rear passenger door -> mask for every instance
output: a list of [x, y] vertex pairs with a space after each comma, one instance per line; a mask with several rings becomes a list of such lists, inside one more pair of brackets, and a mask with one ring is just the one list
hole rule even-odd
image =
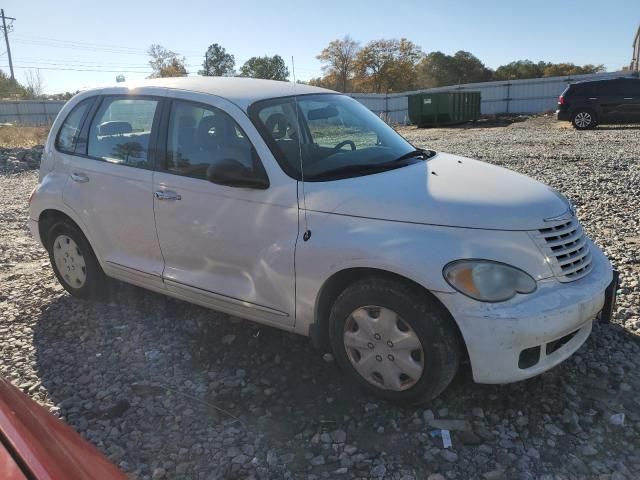
[[618, 123], [625, 120], [628, 113], [625, 111], [621, 80], [607, 80], [598, 82], [596, 89], [599, 104], [601, 105], [602, 113], [601, 120], [605, 122]]
[[632, 123], [640, 122], [640, 79], [634, 79], [630, 78], [628, 79], [621, 80], [621, 93], [623, 97], [623, 103], [621, 109], [623, 120]]
[[161, 97], [141, 96], [107, 95], [95, 103], [82, 131], [73, 155], [65, 155], [62, 165], [68, 176], [63, 195], [63, 201], [78, 214], [88, 229], [106, 274], [134, 283], [163, 288], [162, 277], [163, 261], [155, 229], [152, 186], [153, 164], [153, 149], [162, 101]]

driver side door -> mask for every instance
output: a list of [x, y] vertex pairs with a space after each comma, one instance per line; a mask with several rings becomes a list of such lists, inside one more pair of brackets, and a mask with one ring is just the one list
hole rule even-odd
[[229, 114], [223, 99], [213, 99], [209, 96], [206, 103], [199, 103], [186, 99], [172, 99], [163, 114], [157, 169], [153, 177], [154, 207], [157, 233], [165, 265], [163, 276], [167, 289], [180, 298], [232, 314], [282, 327], [294, 326], [294, 252], [298, 229], [296, 186], [294, 181], [283, 185], [270, 185], [266, 188], [245, 188], [213, 183], [211, 172], [218, 161], [238, 161], [257, 175], [267, 175], [254, 145], [260, 139], [246, 116]]

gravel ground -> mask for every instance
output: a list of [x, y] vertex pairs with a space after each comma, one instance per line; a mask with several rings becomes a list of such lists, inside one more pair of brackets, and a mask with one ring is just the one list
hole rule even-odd
[[[361, 393], [332, 363], [325, 363], [305, 338], [233, 318], [126, 285], [115, 285], [112, 303], [87, 303], [68, 296], [54, 278], [45, 252], [33, 242], [25, 227], [26, 201], [38, 175], [20, 167], [19, 152], [0, 150], [0, 223], [0, 373], [88, 438], [133, 478], [238, 479], [386, 478], [391, 479], [632, 479], [640, 477], [640, 343], [640, 205], [640, 127], [601, 127], [594, 131], [577, 132], [542, 116], [504, 127], [432, 129], [400, 128], [414, 144], [490, 161], [538, 178], [570, 196], [587, 231], [605, 251], [622, 274], [614, 325], [596, 326], [591, 337], [577, 354], [557, 368], [534, 379], [506, 386], [474, 385], [465, 369], [440, 398], [420, 408], [399, 408]], [[432, 433], [439, 428], [450, 428], [454, 447], [442, 449], [442, 439]]]

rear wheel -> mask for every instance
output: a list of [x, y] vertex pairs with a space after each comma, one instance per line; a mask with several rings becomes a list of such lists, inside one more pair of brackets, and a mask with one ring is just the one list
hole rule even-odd
[[54, 224], [50, 229], [47, 236], [49, 257], [55, 274], [61, 284], [71, 295], [85, 299], [104, 299], [107, 295], [107, 286], [106, 277], [89, 243], [83, 234], [75, 225], [65, 221]]
[[573, 114], [572, 119], [572, 123], [574, 127], [579, 130], [583, 130], [593, 128], [597, 125], [597, 119], [596, 115], [593, 111], [584, 109], [578, 111]]
[[451, 316], [441, 304], [424, 292], [418, 292], [401, 283], [381, 278], [372, 278], [355, 283], [346, 289], [338, 298], [333, 306], [330, 318], [330, 340], [338, 363], [357, 380], [362, 387], [375, 394], [392, 401], [414, 404], [432, 399], [444, 390], [456, 374], [460, 359], [460, 346]]

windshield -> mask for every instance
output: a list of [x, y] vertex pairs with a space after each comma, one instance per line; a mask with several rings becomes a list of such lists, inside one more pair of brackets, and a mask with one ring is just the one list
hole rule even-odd
[[302, 179], [301, 170], [302, 164], [305, 181], [317, 181], [363, 175], [403, 166], [418, 160], [420, 153], [383, 121], [360, 103], [347, 96], [335, 94], [297, 96], [298, 109], [296, 113], [294, 96], [268, 100], [254, 104], [250, 111], [250, 116], [285, 172], [298, 180]]

